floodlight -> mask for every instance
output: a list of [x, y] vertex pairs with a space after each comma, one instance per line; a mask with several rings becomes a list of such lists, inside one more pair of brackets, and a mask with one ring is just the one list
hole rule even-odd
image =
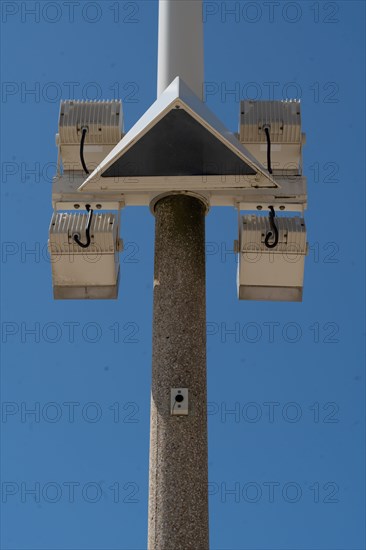
[[300, 176], [302, 171], [302, 146], [305, 142], [305, 136], [301, 130], [301, 105], [299, 100], [279, 101], [265, 101], [243, 100], [240, 105], [240, 141], [253, 156], [274, 175], [291, 176]]
[[240, 217], [238, 280], [238, 295], [240, 300], [294, 301], [302, 301], [305, 256], [307, 252], [306, 231], [304, 219], [299, 217], [276, 217], [271, 206], [269, 218], [258, 215], [245, 215]]
[[122, 247], [119, 237], [119, 223], [116, 215], [109, 213], [100, 213], [93, 215], [93, 210], [89, 209], [88, 214], [74, 213], [54, 213], [50, 227], [49, 249], [51, 258], [54, 299], [115, 299], [118, 295], [119, 271], [119, 253]]
[[[56, 142], [59, 147], [59, 152], [64, 171], [83, 171], [88, 173], [94, 170], [110, 152], [123, 136], [123, 119], [122, 104], [121, 100], [109, 101], [86, 101], [69, 100], [61, 101], [59, 119], [59, 132], [56, 136]], [[84, 165], [80, 153], [81, 143], [83, 151]]]

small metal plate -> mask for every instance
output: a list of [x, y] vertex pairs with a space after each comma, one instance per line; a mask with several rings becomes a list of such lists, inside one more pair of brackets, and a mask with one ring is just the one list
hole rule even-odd
[[188, 399], [188, 388], [171, 388], [171, 415], [188, 415], [188, 410], [189, 406]]

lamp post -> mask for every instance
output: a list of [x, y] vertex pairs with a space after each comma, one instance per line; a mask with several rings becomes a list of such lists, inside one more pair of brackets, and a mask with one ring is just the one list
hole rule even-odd
[[[152, 386], [151, 400], [148, 550], [205, 550], [209, 547], [208, 522], [208, 493], [206, 366], [206, 296], [205, 273], [205, 221], [206, 207], [197, 197], [175, 194], [162, 198], [155, 204], [155, 245]], [[203, 76], [203, 33], [201, 0], [174, 1], [159, 0], [158, 97], [178, 75], [182, 77], [198, 97], [202, 98]], [[184, 391], [185, 395], [181, 405], [177, 400]], [[180, 416], [178, 406], [189, 413]]]
[[[159, 0], [158, 98], [128, 132], [123, 134], [122, 102], [61, 102], [57, 141], [64, 171], [59, 170], [53, 181], [52, 201], [55, 210], [50, 227], [50, 251], [54, 258], [61, 249], [61, 260], [52, 264], [55, 299], [112, 299], [117, 297], [120, 251], [119, 218], [110, 212], [129, 206], [149, 205], [155, 216], [155, 252], [149, 490], [148, 550], [209, 550], [207, 419], [205, 243], [205, 216], [210, 206], [233, 206], [239, 212], [239, 234], [235, 247], [240, 257], [237, 281], [239, 299], [301, 301], [306, 250], [306, 230], [303, 218], [288, 216], [287, 212], [304, 212], [307, 202], [306, 179], [302, 174], [302, 154], [301, 111], [299, 101], [242, 101], [240, 105], [240, 133], [229, 132], [202, 100], [204, 72], [202, 0]], [[84, 250], [90, 246], [101, 252], [102, 261], [91, 270]], [[242, 210], [256, 213], [241, 217]], [[86, 167], [98, 165], [91, 174]], [[87, 214], [77, 212], [84, 204]], [[269, 212], [269, 219], [259, 214]], [[285, 214], [276, 217], [276, 210]]]

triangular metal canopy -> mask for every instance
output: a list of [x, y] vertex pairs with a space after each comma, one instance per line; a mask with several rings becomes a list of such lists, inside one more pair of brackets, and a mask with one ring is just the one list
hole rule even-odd
[[180, 179], [186, 189], [190, 182], [204, 177], [206, 182], [224, 178], [230, 188], [231, 180], [240, 178], [245, 181], [243, 187], [261, 187], [274, 188], [279, 187], [271, 176], [245, 148], [240, 142], [190, 89], [178, 76], [82, 185], [78, 190], [83, 191], [110, 187], [109, 181], [113, 187], [123, 190], [125, 178], [135, 178], [155, 182], [158, 187], [161, 177], [165, 179], [164, 190], [168, 180]]

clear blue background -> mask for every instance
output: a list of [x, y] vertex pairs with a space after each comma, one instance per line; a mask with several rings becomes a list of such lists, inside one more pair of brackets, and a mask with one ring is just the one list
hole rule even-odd
[[[232, 131], [238, 131], [238, 99], [285, 99], [302, 95], [303, 129], [307, 134], [303, 168], [308, 178], [309, 206], [306, 216], [310, 253], [306, 261], [304, 300], [302, 304], [239, 302], [236, 297], [236, 259], [230, 251], [238, 229], [235, 210], [213, 208], [207, 218], [207, 256], [210, 530], [212, 550], [360, 550], [365, 548], [364, 528], [364, 336], [365, 147], [364, 130], [364, 2], [274, 2], [272, 13], [267, 2], [205, 2], [205, 56], [206, 102]], [[9, 550], [113, 550], [146, 549], [154, 220], [147, 208], [128, 208], [123, 213], [122, 236], [127, 246], [122, 258], [120, 297], [117, 302], [55, 302], [52, 298], [51, 271], [46, 252], [51, 206], [51, 179], [56, 159], [55, 137], [60, 99], [124, 99], [125, 126], [128, 130], [156, 98], [158, 1], [74, 3], [74, 17], [65, 2], [2, 2], [2, 312], [2, 519], [1, 548]], [[69, 416], [66, 402], [76, 402], [74, 420]], [[67, 482], [76, 482], [74, 500], [68, 493]], [[25, 414], [25, 409], [39, 407], [39, 417]], [[39, 499], [25, 490], [39, 487]], [[268, 323], [278, 323], [271, 338]], [[70, 323], [75, 323], [74, 339], [69, 334]], [[74, 82], [74, 93], [69, 94], [70, 82]], [[271, 97], [269, 82], [276, 83]]]

